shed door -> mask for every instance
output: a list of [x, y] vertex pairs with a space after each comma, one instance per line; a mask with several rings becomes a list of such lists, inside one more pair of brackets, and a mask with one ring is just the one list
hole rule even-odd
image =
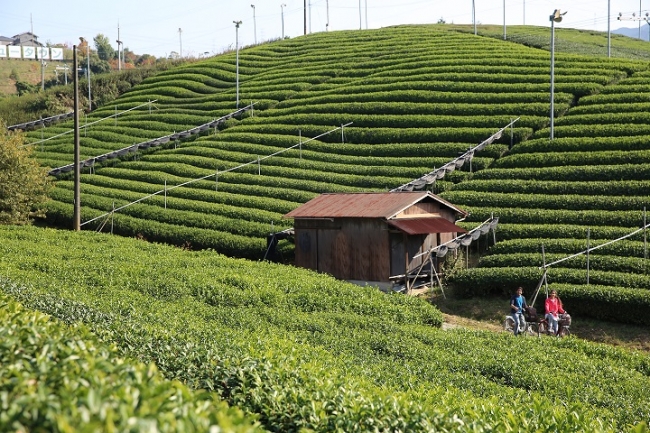
[[413, 269], [420, 266], [425, 258], [424, 255], [414, 259], [412, 258], [417, 255], [423, 251], [423, 244], [425, 240], [425, 236], [420, 235], [407, 236], [409, 260], [409, 268]]
[[302, 229], [297, 233], [296, 242], [295, 262], [296, 266], [314, 270], [318, 270], [318, 234], [316, 229]]
[[405, 274], [406, 269], [405, 266], [405, 252], [404, 235], [401, 233], [390, 233], [390, 276], [402, 275]]

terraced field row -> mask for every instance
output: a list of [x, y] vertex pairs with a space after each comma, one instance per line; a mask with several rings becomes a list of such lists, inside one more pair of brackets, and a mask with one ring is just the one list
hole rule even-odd
[[[643, 422], [650, 418], [646, 389], [650, 386], [650, 359], [647, 355], [574, 339], [514, 338], [510, 334], [461, 330], [441, 331], [442, 314], [422, 299], [394, 294], [389, 296], [371, 287], [359, 287], [304, 270], [267, 263], [230, 259], [210, 251], [190, 252], [158, 244], [91, 233], [46, 230], [29, 227], [0, 227], [0, 289], [27, 305], [67, 321], [85, 323], [104, 343], [113, 344], [121, 355], [147, 363], [154, 361], [166, 377], [179, 380], [194, 388], [213, 391], [234, 406], [256, 417], [266, 431], [296, 431], [303, 427], [321, 433], [341, 429], [351, 432], [374, 430], [429, 431], [525, 430], [574, 431], [643, 431]], [[519, 401], [517, 407], [503, 402]]]
[[[3, 373], [0, 388], [5, 397], [0, 424], [0, 429], [8, 431], [18, 428], [28, 431], [39, 430], [58, 431], [63, 424], [69, 430], [83, 430], [91, 426], [98, 430], [130, 430], [135, 425], [145, 425], [162, 432], [178, 432], [193, 429], [204, 431], [215, 428], [228, 433], [262, 431], [240, 410], [231, 408], [214, 393], [194, 391], [177, 381], [166, 380], [154, 366], [127, 360], [120, 356], [117, 347], [100, 341], [84, 327], [66, 325], [62, 321], [69, 321], [70, 316], [60, 315], [61, 322], [41, 313], [25, 309], [3, 292], [0, 296], [1, 341], [0, 352], [3, 362]], [[21, 289], [3, 278], [0, 284], [2, 290]]]
[[[146, 203], [123, 209], [130, 222], [114, 229], [123, 234], [139, 234], [152, 239], [179, 239], [162, 229], [147, 233], [145, 220], [184, 232], [214, 230], [236, 237], [249, 237], [238, 252], [232, 241], [208, 246], [233, 255], [260, 257], [265, 249], [264, 234], [290, 226], [282, 214], [319, 193], [336, 191], [389, 190], [440, 166], [487, 137], [515, 117], [521, 117], [514, 130], [449, 178], [434, 189], [452, 202], [471, 211], [470, 224], [493, 214], [500, 216], [504, 240], [544, 233], [549, 238], [580, 236], [590, 226], [595, 239], [638, 226], [649, 194], [645, 183], [649, 154], [644, 138], [649, 133], [643, 102], [604, 117], [602, 113], [635, 100], [635, 95], [645, 88], [647, 66], [638, 62], [558, 54], [556, 69], [556, 141], [546, 139], [548, 80], [547, 57], [542, 53], [513, 44], [421, 27], [393, 29], [389, 32], [366, 32], [361, 39], [346, 32], [259, 46], [240, 53], [241, 99], [261, 99], [252, 117], [229, 121], [220, 131], [142, 155], [84, 177], [83, 201], [86, 221], [137, 199], [139, 195], [158, 193]], [[135, 110], [117, 120], [92, 125], [81, 141], [84, 155], [107, 151], [112, 147], [193, 126], [232, 104], [235, 73], [232, 56], [221, 57], [167, 71], [150, 78], [116, 102], [125, 108], [156, 99], [155, 110]], [[62, 161], [57, 153], [70, 155], [71, 144], [53, 139], [38, 146], [43, 161]], [[63, 183], [50, 217], [61, 222], [69, 219], [70, 188]], [[219, 194], [242, 195], [236, 210], [223, 205]], [[190, 191], [182, 202], [172, 204], [173, 195], [184, 189]], [[168, 209], [161, 192], [170, 187]], [[134, 233], [132, 221], [142, 218], [138, 233]], [[559, 234], [542, 226], [563, 226]], [[207, 191], [212, 189], [209, 206], [203, 203]], [[180, 243], [206, 246], [189, 238]], [[269, 206], [272, 200], [280, 200], [285, 206]], [[410, 55], [405, 57], [401, 50], [408, 46]], [[203, 180], [175, 188], [196, 178]], [[251, 214], [260, 215], [251, 226]], [[88, 119], [101, 118], [101, 110]], [[338, 44], [335, 52], [329, 49], [331, 43]], [[261, 200], [245, 201], [254, 195]], [[506, 157], [498, 158], [512, 146]], [[534, 230], [522, 229], [528, 223]]]
[[[646, 72], [640, 71], [632, 76], [604, 87], [599, 94], [581, 97], [555, 124], [555, 140], [549, 140], [549, 128], [538, 129], [527, 141], [515, 145], [508, 154], [466, 182], [451, 186], [449, 191], [442, 193], [445, 198], [470, 210], [476, 221], [487, 214], [499, 215], [503, 242], [492, 248], [490, 254], [480, 261], [479, 268], [465, 272], [455, 283], [464, 287], [481, 287], [481, 291], [508, 292], [525, 281], [527, 291], [530, 296], [542, 274], [542, 244], [547, 255], [546, 263], [586, 251], [588, 233], [591, 247], [624, 237], [647, 223], [643, 210], [650, 207], [650, 185], [647, 181], [649, 173], [650, 131], [647, 126], [647, 92], [650, 81]], [[591, 252], [587, 263], [586, 254], [556, 264], [548, 270], [551, 287], [559, 289], [568, 309], [598, 318], [627, 322], [648, 324], [640, 311], [632, 311], [634, 305], [648, 305], [647, 277], [650, 272], [647, 249], [642, 241], [648, 235], [642, 231], [634, 235], [635, 247], [630, 249], [628, 240]], [[608, 304], [609, 312], [598, 306]]]

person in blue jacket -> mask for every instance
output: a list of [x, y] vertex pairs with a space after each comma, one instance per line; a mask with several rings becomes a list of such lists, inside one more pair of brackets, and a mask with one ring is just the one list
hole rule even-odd
[[511, 314], [514, 320], [514, 334], [517, 335], [525, 330], [526, 323], [524, 316], [524, 309], [528, 306], [525, 298], [523, 295], [523, 291], [522, 287], [518, 287], [515, 294], [510, 299]]

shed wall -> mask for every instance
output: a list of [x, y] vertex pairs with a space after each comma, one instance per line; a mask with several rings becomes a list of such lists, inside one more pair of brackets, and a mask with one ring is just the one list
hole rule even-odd
[[330, 274], [337, 278], [346, 280], [351, 279], [371, 281], [389, 281], [390, 259], [388, 232], [385, 222], [379, 219], [343, 218], [342, 219], [320, 220], [296, 219], [294, 225], [296, 233], [296, 265]]

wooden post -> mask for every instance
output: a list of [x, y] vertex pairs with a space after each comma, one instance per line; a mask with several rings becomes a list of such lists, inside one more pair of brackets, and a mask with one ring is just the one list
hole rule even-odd
[[166, 210], [167, 206], [167, 183], [165, 179], [164, 184], [164, 207]]
[[587, 240], [586, 261], [586, 284], [589, 285], [589, 273], [590, 267], [589, 260], [590, 240], [590, 228], [587, 228]]
[[545, 271], [543, 276], [545, 285], [546, 293], [547, 298], [548, 296], [548, 289], [547, 276], [546, 278], [547, 272], [545, 256], [545, 251], [543, 243], [542, 245], [542, 251], [543, 267]]
[[407, 295], [410, 291], [410, 283], [408, 273], [408, 247], [407, 238], [406, 234], [403, 234], [403, 240], [405, 253], [404, 257], [405, 263], [404, 261], [405, 267], [404, 271], [406, 287]]
[[648, 230], [646, 226], [648, 225], [646, 221], [645, 205], [644, 207], [643, 205], [643, 272], [645, 275], [646, 271], [646, 263], [648, 260], [648, 241], [647, 232]]

